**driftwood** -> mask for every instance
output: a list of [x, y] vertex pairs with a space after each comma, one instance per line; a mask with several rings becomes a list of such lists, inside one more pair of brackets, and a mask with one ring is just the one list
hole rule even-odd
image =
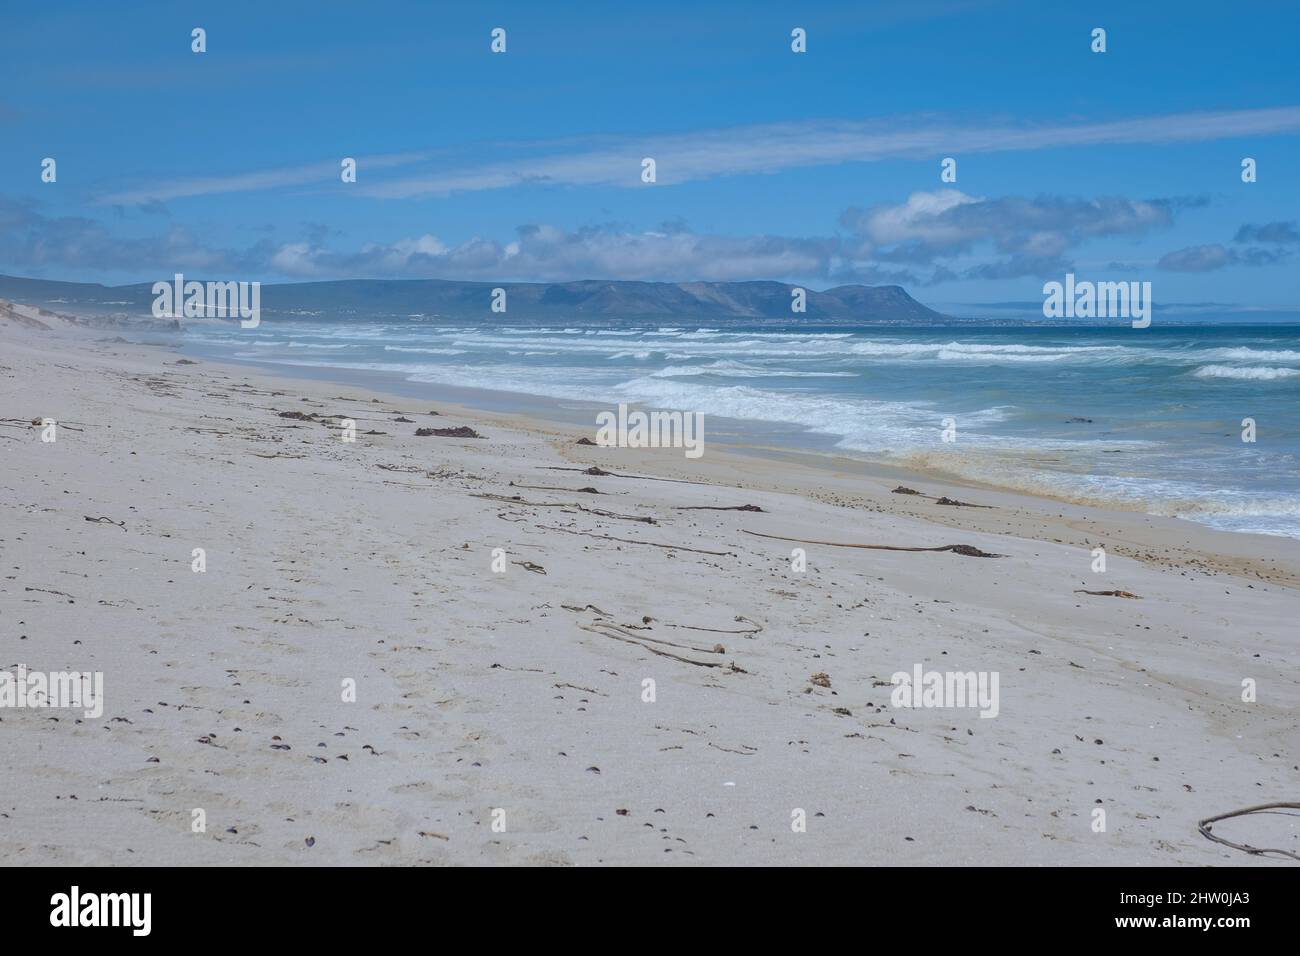
[[650, 546], [673, 550], [678, 550], [715, 556], [735, 556], [733, 552], [722, 552], [699, 549], [682, 546], [620, 538], [612, 536], [556, 527], [537, 525], [540, 530], [550, 530], [631, 544]]
[[522, 567], [529, 571], [546, 575], [547, 573], [543, 566], [529, 561], [512, 561], [511, 563]]
[[1121, 590], [1097, 590], [1075, 589], [1073, 593], [1083, 593], [1096, 596], [1110, 596], [1131, 599], [1142, 599], [1140, 596], [1133, 593]]
[[832, 542], [792, 538], [754, 532], [745, 529], [744, 533], [760, 537], [791, 542], [827, 546], [862, 549], [910, 552], [951, 552], [965, 556], [987, 558], [1006, 557], [1004, 555], [985, 552], [971, 545], [953, 544], [935, 547], [914, 547]]
[[1277, 809], [1300, 809], [1300, 803], [1288, 802], [1279, 802], [1252, 806], [1211, 817], [1198, 821], [1198, 829], [1201, 834], [1212, 841], [1255, 855], [1276, 854], [1300, 861], [1300, 853], [1278, 848], [1258, 848], [1245, 844], [1236, 843], [1217, 836], [1211, 832], [1213, 823], [1224, 819]]

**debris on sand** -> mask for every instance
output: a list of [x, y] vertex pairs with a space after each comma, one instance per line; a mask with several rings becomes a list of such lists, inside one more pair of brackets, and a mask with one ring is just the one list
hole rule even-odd
[[703, 653], [719, 653], [715, 650], [699, 648], [671, 642], [632, 633], [625, 629], [606, 621], [598, 620], [589, 624], [577, 624], [580, 629], [625, 643], [638, 646], [656, 655], [705, 668], [720, 668], [735, 673], [749, 673], [733, 662], [727, 663], [698, 660], [664, 650], [662, 646], [666, 646]]
[[992, 508], [994, 506], [973, 504], [944, 496], [935, 497], [905, 486], [900, 485], [891, 491], [891, 493], [915, 496], [929, 499], [939, 505], [963, 507]]
[[480, 498], [529, 507], [547, 507], [567, 509], [574, 509], [604, 517], [632, 521], [654, 525], [658, 523], [654, 517], [622, 514], [601, 509], [589, 508], [579, 503], [555, 502], [535, 502], [526, 500], [519, 496], [507, 496], [483, 493], [471, 493], [471, 497]]
[[735, 556], [734, 552], [708, 550], [693, 548], [681, 545], [675, 545], [617, 537], [561, 527], [553, 527], [542, 525], [537, 525], [538, 530], [552, 531], [614, 541], [627, 544], [650, 546], [664, 549], [685, 551], [719, 557], [726, 556]]
[[542, 490], [592, 494], [604, 494], [594, 487], [588, 486], [573, 489], [559, 486], [540, 486], [521, 484], [514, 481], [510, 481], [508, 486], [534, 490]]
[[117, 521], [105, 516], [95, 517], [87, 516], [83, 516], [86, 521], [94, 523], [105, 523], [114, 525], [120, 527], [123, 531], [127, 530], [124, 521]]
[[809, 682], [814, 685], [825, 688], [831, 688], [831, 681], [829, 675], [823, 672], [818, 672], [810, 675]]
[[1300, 853], [1280, 848], [1260, 848], [1247, 844], [1233, 842], [1213, 834], [1213, 823], [1223, 820], [1263, 812], [1274, 812], [1287, 809], [1300, 810], [1300, 803], [1290, 802], [1278, 802], [1252, 806], [1206, 818], [1197, 822], [1198, 831], [1209, 840], [1240, 850], [1252, 855], [1263, 856], [1273, 854], [1300, 861]]
[[993, 553], [985, 552], [973, 546], [959, 544], [957, 545], [951, 545], [935, 548], [901, 549], [896, 548], [891, 550], [915, 550], [938, 551], [949, 551], [963, 556], [985, 558], [995, 558], [1004, 557], [1004, 555]]
[[735, 511], [765, 513], [761, 507], [751, 504], [746, 504], [737, 506], [677, 506], [674, 510], [702, 510]]
[[584, 469], [578, 467], [564, 466], [539, 466], [544, 470], [553, 470], [579, 472], [589, 475], [675, 483], [702, 485], [710, 484], [710, 482], [685, 479], [666, 478], [642, 475], [632, 475], [609, 472], [594, 466]]
[[486, 437], [467, 426], [460, 426], [449, 428], [418, 428], [415, 432], [415, 437], [447, 437], [480, 439]]
[[974, 546], [962, 544], [955, 544], [933, 547], [916, 547], [834, 542], [785, 537], [744, 530], [744, 533], [754, 536], [791, 542], [836, 547], [875, 550], [913, 552], [950, 552], [964, 556], [986, 558], [1000, 558], [1006, 555], [985, 552]]
[[1074, 593], [1083, 593], [1096, 596], [1109, 596], [1130, 599], [1142, 599], [1140, 596], [1128, 591], [1118, 590], [1097, 590], [1075, 589]]

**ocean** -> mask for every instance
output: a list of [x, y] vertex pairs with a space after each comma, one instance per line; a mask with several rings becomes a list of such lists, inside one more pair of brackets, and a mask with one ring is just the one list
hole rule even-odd
[[[521, 412], [538, 396], [567, 404], [574, 421], [596, 422], [591, 409], [612, 409], [621, 403], [705, 413], [705, 442], [712, 434], [817, 452], [829, 452], [1087, 503], [1182, 518], [1224, 530], [1300, 537], [1300, 326], [1039, 327], [810, 327], [661, 325], [632, 322], [558, 326], [474, 325], [417, 318], [348, 323], [270, 320], [249, 331], [232, 325], [195, 325], [186, 330], [189, 349], [212, 358], [279, 366], [326, 378], [340, 370], [385, 373], [435, 400], [441, 387], [502, 393]], [[1254, 422], [1254, 441], [1242, 441], [1246, 418]]]

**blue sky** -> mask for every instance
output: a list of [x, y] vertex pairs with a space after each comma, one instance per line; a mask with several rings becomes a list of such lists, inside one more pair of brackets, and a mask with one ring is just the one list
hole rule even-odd
[[[930, 304], [1041, 301], [1041, 283], [1071, 269], [1084, 278], [1152, 280], [1158, 301], [1288, 309], [1300, 305], [1296, 268], [1300, 94], [1296, 18], [1286, 4], [989, 2], [973, 0], [825, 3], [246, 3], [56, 3], [7, 9], [0, 32], [0, 273], [91, 281], [149, 281], [181, 271], [197, 276], [272, 281], [360, 277], [499, 279], [777, 279], [822, 288], [849, 282], [899, 283]], [[357, 158], [357, 183], [340, 182], [341, 158]], [[656, 158], [658, 182], [641, 183], [641, 158]], [[940, 159], [957, 159], [957, 182], [940, 182]], [[806, 28], [808, 53], [791, 52], [791, 29]], [[506, 29], [506, 54], [489, 51], [492, 28]], [[1242, 183], [1240, 161], [1257, 159], [1258, 182]], [[192, 28], [207, 30], [207, 53], [191, 53]], [[41, 182], [43, 158], [57, 159], [57, 182]], [[1093, 27], [1106, 29], [1107, 52], [1091, 52]]]

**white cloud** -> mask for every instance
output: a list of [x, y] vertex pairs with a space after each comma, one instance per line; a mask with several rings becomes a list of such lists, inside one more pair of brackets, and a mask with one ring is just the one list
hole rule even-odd
[[841, 218], [841, 224], [872, 243], [871, 255], [879, 261], [931, 266], [970, 252], [994, 253], [1005, 258], [982, 264], [968, 273], [973, 277], [1011, 277], [1017, 275], [1039, 275], [1060, 271], [1067, 252], [1089, 240], [1110, 236], [1138, 236], [1173, 225], [1176, 211], [1200, 201], [1175, 199], [1133, 200], [1117, 196], [1082, 199], [1049, 196], [988, 199], [973, 197], [952, 188], [911, 194], [902, 204], [885, 204], [865, 209], [849, 209]]
[[[641, 159], [656, 158], [658, 186], [725, 176], [773, 173], [791, 169], [905, 158], [1125, 144], [1205, 141], [1300, 132], [1300, 107], [1171, 114], [1089, 123], [955, 125], [923, 116], [864, 121], [821, 120], [758, 125], [588, 142], [585, 148], [545, 141], [512, 145], [521, 156], [508, 160], [465, 160], [456, 165], [441, 156], [440, 167], [384, 179], [384, 171], [433, 159], [432, 152], [416, 152], [361, 158], [354, 193], [377, 198], [423, 198], [536, 184], [641, 188]], [[299, 186], [337, 180], [338, 157], [311, 164], [230, 175], [171, 180], [116, 191], [99, 201], [111, 204], [135, 204], [193, 196]]]
[[865, 214], [859, 224], [860, 231], [872, 241], [884, 245], [910, 241], [920, 241], [936, 245], [952, 245], [965, 241], [968, 231], [944, 215], [956, 207], [982, 201], [954, 189], [946, 189], [933, 192], [914, 192], [903, 204], [877, 207]]
[[[342, 156], [332, 159], [310, 164], [222, 176], [193, 177], [180, 179], [164, 179], [152, 184], [142, 184], [102, 196], [97, 202], [106, 205], [139, 205], [197, 196], [264, 190], [340, 180]], [[428, 153], [402, 153], [397, 154], [356, 157], [358, 169], [367, 174], [377, 170], [393, 168], [426, 159]]]
[[1300, 107], [1175, 114], [1096, 123], [1020, 125], [950, 125], [909, 117], [870, 121], [813, 121], [760, 125], [647, 137], [584, 152], [570, 152], [447, 170], [439, 170], [367, 184], [362, 192], [378, 198], [417, 198], [538, 183], [557, 185], [641, 187], [641, 158], [655, 158], [658, 186], [730, 175], [773, 173], [788, 169], [887, 159], [1136, 143], [1185, 142], [1300, 131]]

